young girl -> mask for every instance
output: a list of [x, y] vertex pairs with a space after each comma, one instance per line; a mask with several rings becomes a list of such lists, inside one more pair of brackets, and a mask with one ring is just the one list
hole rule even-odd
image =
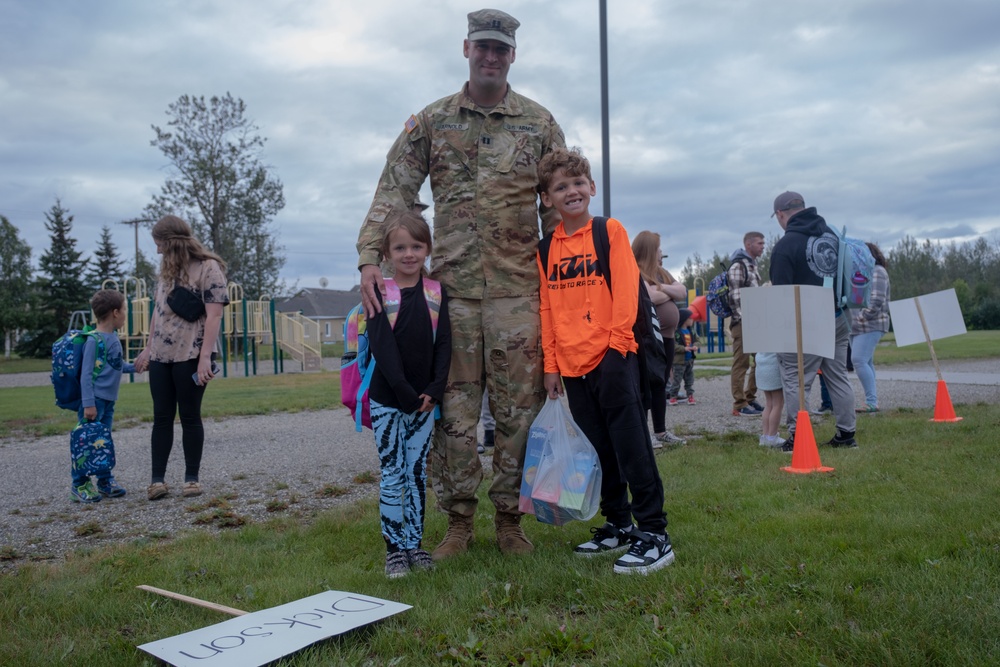
[[756, 368], [755, 373], [757, 388], [765, 393], [765, 406], [762, 416], [762, 434], [759, 441], [760, 446], [777, 447], [782, 446], [784, 441], [778, 434], [778, 430], [783, 412], [784, 401], [779, 364], [776, 353], [757, 353], [755, 359]]
[[[101, 367], [95, 378], [94, 373], [85, 371], [80, 373], [81, 403], [78, 413], [80, 421], [98, 421], [112, 429], [115, 404], [118, 396], [122, 372], [135, 373], [134, 365], [123, 361], [123, 350], [116, 331], [125, 324], [126, 316], [124, 298], [121, 293], [113, 290], [100, 290], [91, 298], [90, 307], [98, 321], [95, 330], [102, 340], [103, 353], [98, 353], [98, 342], [93, 335], [89, 336], [84, 344], [81, 365], [82, 369], [94, 369], [97, 364]], [[97, 484], [96, 491], [89, 476], [72, 472], [71, 501], [87, 503], [100, 501], [102, 497], [115, 498], [126, 495], [126, 490], [117, 483], [111, 472], [97, 474]]]
[[376, 365], [369, 391], [373, 429], [381, 466], [380, 497], [381, 529], [387, 548], [385, 572], [390, 579], [404, 576], [412, 569], [433, 569], [433, 562], [429, 553], [421, 548], [426, 490], [426, 459], [434, 426], [435, 408], [443, 399], [451, 358], [451, 334], [446, 295], [440, 284], [425, 277], [424, 263], [432, 248], [430, 228], [419, 213], [407, 212], [388, 224], [384, 232], [382, 254], [395, 268], [394, 280], [386, 280], [388, 296], [378, 295], [383, 310], [367, 320], [371, 351]]

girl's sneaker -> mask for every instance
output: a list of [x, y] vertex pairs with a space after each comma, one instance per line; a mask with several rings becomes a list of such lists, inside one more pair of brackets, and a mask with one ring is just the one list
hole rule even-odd
[[418, 548], [407, 551], [408, 562], [411, 570], [433, 570], [435, 566], [433, 559], [429, 553], [422, 549]]
[[101, 495], [95, 487], [92, 480], [88, 479], [84, 484], [71, 487], [71, 501], [75, 502], [88, 503], [99, 502], [101, 499]]
[[687, 400], [688, 404], [692, 405], [696, 404], [696, 400], [695, 400], [694, 396], [689, 394]]
[[777, 448], [784, 444], [784, 439], [777, 435], [772, 436], [766, 435], [761, 435], [759, 441], [759, 445], [768, 447]]
[[671, 397], [668, 401], [669, 405], [677, 405], [679, 400], [675, 397]]
[[410, 562], [406, 551], [396, 551], [387, 553], [386, 557], [385, 574], [387, 578], [392, 579], [400, 578], [406, 576], [410, 571]]
[[106, 479], [98, 479], [97, 488], [98, 491], [101, 496], [109, 498], [115, 498], [125, 496], [128, 491], [118, 484], [113, 476]]

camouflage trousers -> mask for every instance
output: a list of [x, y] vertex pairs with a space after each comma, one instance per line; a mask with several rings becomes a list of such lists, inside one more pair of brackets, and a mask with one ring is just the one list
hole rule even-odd
[[484, 387], [488, 393], [489, 405], [496, 422], [493, 467], [494, 478], [488, 494], [498, 512], [518, 514], [519, 493], [528, 431], [544, 400], [543, 375], [538, 296], [527, 297], [468, 299], [449, 298], [448, 307], [452, 330], [452, 358], [448, 382], [442, 405], [442, 414], [428, 458], [429, 478], [440, 508], [449, 514], [472, 518], [477, 508], [477, 490], [483, 478], [483, 470], [477, 450], [477, 426], [480, 418]]

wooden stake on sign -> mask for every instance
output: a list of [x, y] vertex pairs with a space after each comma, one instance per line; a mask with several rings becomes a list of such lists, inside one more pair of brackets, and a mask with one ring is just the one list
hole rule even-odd
[[140, 585], [136, 588], [201, 607], [235, 616], [240, 616], [248, 614], [249, 612], [206, 601], [150, 586], [146, 585]]
[[914, 301], [926, 341], [929, 347], [930, 352], [937, 376], [938, 381], [943, 381], [943, 377], [937, 357], [934, 348], [920, 303], [919, 297], [915, 297]]
[[799, 411], [806, 411], [806, 405], [804, 385], [803, 337], [802, 330], [802, 322], [800, 292], [799, 285], [794, 285], [795, 314], [796, 333], [797, 353], [798, 387], [799, 407]]

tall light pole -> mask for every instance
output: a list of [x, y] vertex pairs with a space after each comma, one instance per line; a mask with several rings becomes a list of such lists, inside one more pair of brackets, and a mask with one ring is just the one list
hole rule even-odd
[[610, 187], [610, 159], [609, 120], [608, 64], [607, 51], [607, 0], [600, 0], [599, 4], [600, 24], [600, 53], [601, 75], [601, 102], [602, 124], [602, 144], [603, 198], [604, 202], [603, 215], [611, 218]]

